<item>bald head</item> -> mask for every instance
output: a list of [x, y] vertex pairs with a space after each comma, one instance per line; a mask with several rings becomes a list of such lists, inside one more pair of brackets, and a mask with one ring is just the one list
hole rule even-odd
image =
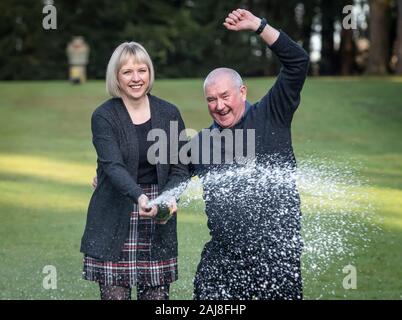
[[217, 68], [210, 72], [206, 78], [204, 82], [204, 93], [208, 87], [215, 84], [224, 79], [229, 81], [232, 82], [235, 87], [240, 88], [243, 84], [243, 82], [241, 76], [235, 70], [228, 68]]

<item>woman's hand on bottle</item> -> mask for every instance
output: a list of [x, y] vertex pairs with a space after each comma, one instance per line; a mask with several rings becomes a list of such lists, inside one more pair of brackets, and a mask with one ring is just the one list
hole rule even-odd
[[138, 199], [139, 215], [140, 217], [144, 217], [153, 218], [157, 213], [157, 207], [158, 206], [154, 205], [150, 208], [148, 205], [149, 201], [149, 198], [144, 194], [142, 194]]

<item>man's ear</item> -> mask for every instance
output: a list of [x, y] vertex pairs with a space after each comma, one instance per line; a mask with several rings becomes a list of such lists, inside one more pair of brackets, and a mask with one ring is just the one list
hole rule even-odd
[[242, 97], [242, 100], [245, 102], [247, 99], [247, 87], [244, 85], [243, 84], [240, 88], [240, 92]]

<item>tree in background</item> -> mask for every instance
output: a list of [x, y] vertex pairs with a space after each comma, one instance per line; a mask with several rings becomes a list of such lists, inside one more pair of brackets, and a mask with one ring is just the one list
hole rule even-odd
[[[339, 73], [342, 75], [349, 75], [356, 74], [358, 71], [356, 60], [357, 56], [357, 43], [356, 45], [357, 38], [361, 38], [365, 37], [364, 31], [361, 23], [357, 23], [358, 17], [354, 16], [355, 21], [357, 29], [356, 31], [352, 28], [346, 28], [342, 27], [340, 33], [339, 60]], [[360, 10], [362, 10], [365, 3], [364, 0], [355, 1], [355, 5], [359, 6]], [[351, 3], [347, 0], [342, 0], [342, 8], [343, 8]], [[340, 20], [343, 24], [343, 21], [346, 17], [343, 16]], [[364, 12], [359, 15], [363, 16]]]
[[54, 77], [57, 61], [60, 62], [58, 52], [57, 43], [58, 39], [54, 37], [45, 38], [42, 27], [42, 3], [34, 0], [25, 0], [17, 2], [10, 0], [1, 0], [0, 6], [0, 79], [6, 80], [23, 79], [41, 79], [50, 75]]
[[356, 46], [353, 34], [353, 29], [344, 29], [344, 27], [341, 31], [341, 39], [339, 52], [340, 62], [340, 69], [339, 71], [341, 75], [350, 75], [355, 73], [356, 69], [356, 65], [355, 61], [356, 55]]
[[[366, 71], [371, 74], [384, 74], [389, 71], [401, 73], [402, 53], [401, 0], [338, 0], [334, 1], [314, 0], [228, 0], [224, 1], [208, 0], [121, 0], [117, 1], [101, 0], [52, 0], [57, 9], [57, 30], [44, 30], [42, 26], [44, 0], [1, 0], [0, 5], [0, 80], [25, 79], [66, 79], [69, 74], [65, 49], [72, 36], [83, 36], [91, 48], [88, 70], [88, 78], [103, 79], [108, 61], [115, 47], [123, 41], [138, 41], [146, 47], [153, 59], [158, 77], [203, 77], [213, 68], [223, 66], [234, 68], [245, 76], [259, 76], [276, 75], [280, 67], [279, 62], [256, 34], [243, 32], [240, 37], [225, 31], [222, 22], [229, 11], [238, 7], [243, 7], [267, 18], [272, 25], [282, 29], [298, 42], [310, 53], [312, 40], [319, 35], [322, 41], [321, 59], [315, 67], [319, 66], [319, 74], [331, 75], [342, 74], [356, 74]], [[342, 8], [346, 5], [370, 3], [369, 34], [364, 30], [348, 30], [340, 28], [343, 17]], [[371, 44], [368, 63], [356, 65], [358, 55], [357, 44], [362, 37], [369, 37]], [[394, 43], [394, 53], [390, 48]], [[398, 3], [399, 19], [397, 14]]]
[[339, 11], [342, 12], [342, 8], [339, 1], [328, 1], [320, 0], [321, 24], [321, 41], [322, 45], [321, 54], [321, 59], [319, 65], [320, 75], [331, 75], [337, 73], [338, 65], [337, 53], [335, 49], [334, 38], [335, 29], [335, 25], [336, 19], [339, 14]]
[[299, 8], [301, 14], [300, 19], [297, 15], [296, 23], [300, 24], [300, 35], [298, 38], [301, 42], [303, 47], [309, 55], [311, 50], [310, 43], [312, 32], [313, 19], [316, 13], [318, 7], [319, 1], [317, 0], [309, 0], [311, 1], [299, 2], [295, 8]]
[[157, 76], [168, 77], [188, 77], [193, 73], [197, 72], [196, 67], [199, 63], [201, 58], [201, 53], [197, 45], [199, 30], [198, 24], [194, 22], [190, 14], [190, 10], [185, 1], [172, 1], [168, 2], [160, 0], [156, 1], [147, 1], [142, 0], [133, 2], [132, 7], [126, 20], [126, 24], [121, 34], [125, 40], [139, 42], [145, 46], [152, 58], [156, 68], [156, 72]]
[[398, 5], [398, 9], [397, 28], [397, 38], [395, 44], [396, 59], [397, 58], [395, 73], [399, 75], [402, 75], [402, 0], [398, 0], [397, 5]]
[[374, 74], [378, 75], [387, 74], [388, 70], [387, 66], [389, 61], [389, 47], [390, 49], [388, 33], [389, 35], [389, 12], [390, 0], [369, 0], [370, 8], [370, 47], [368, 64], [366, 72], [368, 74]]

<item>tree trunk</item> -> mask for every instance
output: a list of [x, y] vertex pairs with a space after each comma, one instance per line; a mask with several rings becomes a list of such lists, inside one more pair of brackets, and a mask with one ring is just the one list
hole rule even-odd
[[388, 72], [387, 68], [389, 51], [388, 27], [389, 17], [389, 0], [370, 0], [370, 31], [369, 35], [370, 39], [370, 47], [368, 63], [366, 73], [371, 74], [382, 75]]
[[302, 42], [302, 45], [306, 52], [310, 55], [310, 43], [312, 31], [313, 18], [315, 13], [314, 11], [316, 3], [314, 1], [310, 1], [304, 4], [304, 10], [305, 10], [301, 27], [300, 33], [300, 37], [299, 37]]
[[353, 29], [342, 29], [341, 34], [340, 53], [341, 75], [348, 75], [353, 74], [355, 67], [355, 53], [356, 53], [354, 40], [353, 37]]
[[395, 73], [399, 75], [402, 75], [402, 0], [398, 0], [398, 13], [397, 32], [396, 47], [397, 63]]
[[321, 1], [321, 12], [322, 16], [321, 21], [322, 28], [321, 33], [322, 40], [321, 57], [319, 67], [321, 75], [331, 75], [335, 73], [336, 69], [335, 63], [335, 59], [336, 55], [334, 45], [334, 34], [335, 30], [334, 26], [335, 20], [333, 6], [334, 8], [333, 2]]

